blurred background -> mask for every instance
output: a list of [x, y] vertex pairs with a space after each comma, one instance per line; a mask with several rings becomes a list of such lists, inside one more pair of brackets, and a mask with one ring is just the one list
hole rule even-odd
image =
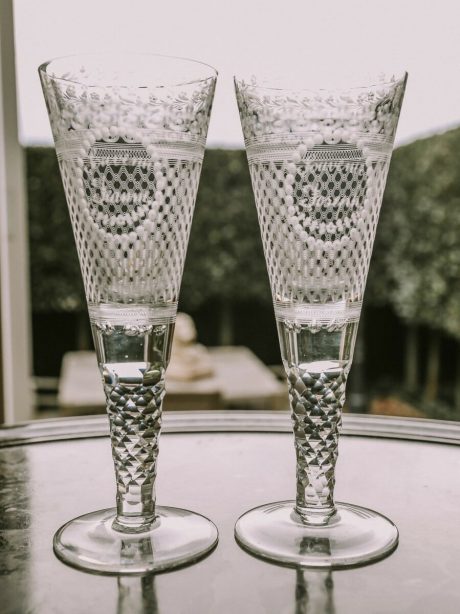
[[140, 0], [129, 6], [120, 0], [81, 1], [72, 5], [54, 0], [2, 0], [1, 27], [2, 112], [0, 162], [3, 177], [1, 278], [4, 421], [103, 411], [103, 399], [94, 354], [77, 258], [37, 70], [39, 64], [53, 57], [82, 52], [119, 51], [157, 52], [200, 59], [218, 68], [219, 78], [178, 309], [193, 318], [180, 318], [175, 360], [168, 383], [167, 409], [245, 408], [252, 409], [287, 409], [287, 398], [262, 247], [232, 83], [233, 74], [258, 70], [291, 73], [311, 67], [335, 75], [354, 66], [374, 73], [394, 66], [409, 71], [409, 80], [379, 224], [348, 392], [347, 411], [454, 420], [460, 420], [460, 87], [458, 76], [460, 8], [456, 0], [371, 3], [357, 0], [315, 3], [235, 0], [226, 4], [208, 0], [159, 4]]

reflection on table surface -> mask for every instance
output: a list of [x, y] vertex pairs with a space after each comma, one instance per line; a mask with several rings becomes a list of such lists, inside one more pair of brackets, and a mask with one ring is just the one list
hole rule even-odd
[[[325, 614], [335, 614], [334, 595], [334, 585], [331, 571], [297, 570], [295, 574], [295, 582], [293, 586], [293, 613], [298, 614], [318, 613]], [[118, 595], [116, 614], [163, 614], [156, 595], [156, 579], [154, 575], [139, 577], [122, 576], [117, 579]]]
[[161, 610], [159, 609], [155, 586], [155, 575], [148, 575], [141, 577], [121, 576], [117, 578], [118, 596], [117, 608], [116, 610], [117, 614], [160, 614]]
[[[291, 435], [287, 432], [236, 432], [163, 433], [160, 444], [158, 503], [194, 509], [213, 519], [221, 532], [217, 549], [197, 564], [168, 573], [143, 577], [109, 577], [84, 573], [63, 565], [52, 553], [52, 538], [56, 529], [73, 516], [114, 505], [115, 486], [109, 440], [104, 437], [0, 447], [0, 590], [3, 613], [156, 612], [164, 614], [248, 613], [252, 614], [408, 612], [457, 612], [460, 598], [458, 550], [455, 540], [458, 525], [460, 457], [458, 445], [345, 435], [341, 438], [336, 498], [379, 510], [396, 521], [401, 537], [398, 549], [386, 559], [368, 566], [340, 571], [297, 570], [273, 565], [251, 556], [238, 547], [233, 536], [234, 522], [242, 512], [266, 502], [287, 499], [293, 496], [295, 459]], [[261, 414], [258, 419], [269, 423], [270, 413]], [[248, 416], [248, 428], [254, 428], [255, 416]], [[73, 420], [66, 427], [78, 426]]]

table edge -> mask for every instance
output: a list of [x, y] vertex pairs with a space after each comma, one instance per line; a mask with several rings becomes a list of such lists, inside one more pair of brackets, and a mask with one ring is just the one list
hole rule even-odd
[[[293, 431], [289, 413], [284, 411], [236, 410], [215, 410], [217, 411], [164, 412], [162, 432], [167, 433], [231, 432], [260, 433], [285, 433]], [[460, 423], [416, 418], [406, 418], [357, 414], [344, 414], [341, 434], [347, 436], [372, 437], [421, 441], [446, 444], [460, 445]], [[108, 436], [108, 421], [105, 415], [39, 420], [0, 428], [0, 448], [35, 443]]]

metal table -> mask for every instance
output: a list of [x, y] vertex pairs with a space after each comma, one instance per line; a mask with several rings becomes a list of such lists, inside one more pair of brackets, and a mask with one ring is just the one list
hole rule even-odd
[[160, 504], [181, 506], [201, 512], [214, 520], [221, 534], [218, 548], [199, 563], [173, 572], [143, 577], [112, 577], [92, 575], [68, 567], [57, 560], [52, 551], [53, 531], [74, 516], [114, 505], [114, 477], [105, 416], [35, 422], [22, 426], [0, 429], [0, 612], [5, 613], [124, 613], [151, 612], [163, 614], [292, 613], [456, 613], [460, 611], [460, 527], [460, 424], [421, 420], [345, 415], [337, 474], [337, 499], [377, 509], [392, 519], [400, 530], [400, 547], [386, 559], [368, 566], [340, 571], [299, 571], [266, 563], [243, 552], [234, 541], [233, 528], [236, 518], [244, 511], [265, 502], [292, 498], [295, 486], [293, 445], [288, 413], [231, 411], [199, 413], [166, 413], [161, 441], [157, 495]]

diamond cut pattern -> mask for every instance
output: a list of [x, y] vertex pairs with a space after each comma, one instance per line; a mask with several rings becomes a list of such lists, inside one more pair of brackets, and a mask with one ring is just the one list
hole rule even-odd
[[296, 367], [291, 367], [287, 372], [289, 392], [294, 430], [297, 461], [297, 506], [325, 508], [333, 506], [333, 493], [335, 482], [335, 468], [338, 452], [337, 446], [341, 419], [341, 413], [345, 399], [347, 370], [338, 370], [333, 373], [327, 372], [314, 373], [303, 372]]
[[162, 379], [157, 385], [149, 387], [143, 386], [105, 385], [105, 389], [110, 426], [112, 445], [112, 451], [115, 467], [118, 491], [124, 494], [129, 493], [136, 494], [139, 490], [151, 493], [156, 475], [156, 461], [158, 453], [158, 443], [161, 426], [161, 410], [164, 393], [164, 383]]

